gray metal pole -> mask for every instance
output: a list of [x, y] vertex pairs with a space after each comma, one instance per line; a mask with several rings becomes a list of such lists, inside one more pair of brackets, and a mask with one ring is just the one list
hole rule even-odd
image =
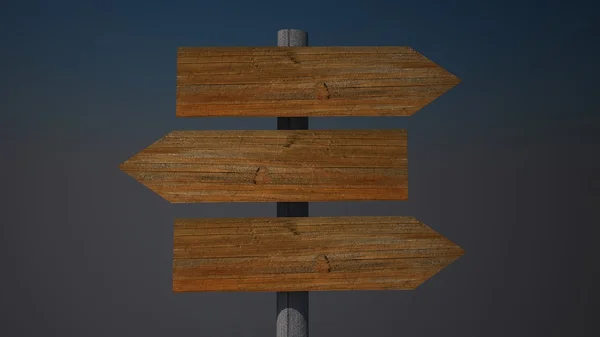
[[[277, 337], [308, 337], [308, 301], [309, 295], [308, 291], [300, 291], [296, 292], [277, 292]], [[293, 29], [283, 29], [278, 31], [278, 47], [294, 47], [307, 46], [308, 42], [307, 33], [301, 30]], [[308, 217], [308, 202], [277, 202], [277, 217]], [[277, 130], [308, 130], [308, 117], [277, 117]]]

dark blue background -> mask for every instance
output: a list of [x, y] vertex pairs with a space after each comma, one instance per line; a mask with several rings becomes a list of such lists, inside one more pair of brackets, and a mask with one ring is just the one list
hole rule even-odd
[[403, 202], [352, 202], [310, 203], [310, 215], [413, 215], [465, 249], [465, 255], [414, 291], [313, 292], [310, 298], [311, 337], [340, 336], [598, 336], [592, 315], [597, 298], [597, 217], [600, 200], [598, 148], [600, 125], [597, 91], [600, 68], [597, 12], [593, 1], [255, 1], [222, 1], [4, 1], [0, 7], [1, 68], [0, 83], [0, 180], [2, 224], [1, 228], [0, 331], [1, 336], [275, 336], [275, 293], [171, 293], [172, 223], [174, 217], [275, 216], [274, 203], [172, 205], [117, 169], [120, 163], [173, 129], [276, 129], [276, 118], [211, 118], [179, 119], [175, 118], [176, 52], [178, 46], [275, 46], [277, 29], [292, 28], [307, 30], [311, 46], [409, 45], [462, 79], [462, 83], [411, 117], [351, 118], [310, 118], [310, 129], [406, 128], [409, 135], [410, 200]]

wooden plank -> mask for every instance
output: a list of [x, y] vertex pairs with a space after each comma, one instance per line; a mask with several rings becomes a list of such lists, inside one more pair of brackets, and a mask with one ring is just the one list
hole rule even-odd
[[459, 79], [409, 47], [184, 47], [178, 49], [176, 116], [181, 117], [220, 116], [312, 116], [406, 116], [411, 115], [459, 83]]
[[173, 131], [120, 165], [122, 170], [172, 203], [213, 202], [290, 202], [360, 200], [406, 200], [408, 195], [407, 150], [407, 134], [405, 130], [250, 130], [244, 131], [233, 130], [229, 131]]
[[246, 218], [206, 219], [176, 219], [174, 226], [173, 292], [229, 291], [296, 291], [414, 289], [463, 254], [462, 249], [413, 217], [385, 216], [357, 217], [332, 217]]

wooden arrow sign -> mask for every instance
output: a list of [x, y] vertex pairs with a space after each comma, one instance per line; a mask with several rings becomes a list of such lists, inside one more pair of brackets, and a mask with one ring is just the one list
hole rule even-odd
[[229, 131], [173, 131], [120, 165], [121, 169], [172, 203], [211, 202], [280, 202], [354, 200], [406, 200], [408, 195], [407, 158], [407, 135], [405, 130], [276, 130], [262, 131], [254, 130], [242, 131], [233, 130]]
[[187, 47], [178, 49], [176, 115], [180, 117], [221, 116], [276, 116], [281, 117], [304, 116], [407, 116], [414, 113], [459, 83], [459, 79], [409, 47]]
[[346, 217], [208, 219], [176, 219], [174, 227], [173, 289], [176, 292], [201, 291], [294, 291], [337, 290], [412, 290], [463, 254], [462, 249], [412, 217], [379, 216], [369, 217]]

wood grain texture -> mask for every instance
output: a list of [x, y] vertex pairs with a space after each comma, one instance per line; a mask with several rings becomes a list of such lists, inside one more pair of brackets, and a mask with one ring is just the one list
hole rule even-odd
[[178, 49], [176, 116], [181, 117], [220, 116], [276, 116], [281, 117], [304, 116], [407, 116], [414, 113], [459, 83], [458, 78], [409, 47], [183, 47]]
[[405, 130], [232, 130], [228, 131], [173, 131], [120, 165], [122, 170], [172, 203], [213, 202], [284, 202], [362, 200], [405, 200], [408, 196], [407, 135]]
[[461, 248], [412, 217], [386, 216], [356, 217], [337, 217], [241, 218], [213, 219], [176, 219], [174, 226], [173, 292], [208, 291], [317, 291], [328, 290], [403, 290], [414, 289], [464, 253]]

